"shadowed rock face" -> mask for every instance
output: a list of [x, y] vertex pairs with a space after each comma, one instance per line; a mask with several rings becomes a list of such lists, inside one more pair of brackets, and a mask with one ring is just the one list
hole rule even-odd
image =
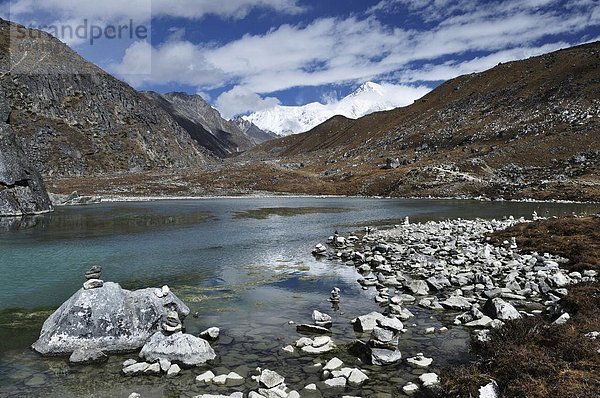
[[263, 132], [255, 126], [251, 131], [251, 125], [243, 129], [237, 122], [225, 120], [218, 111], [214, 108], [199, 95], [190, 95], [179, 92], [161, 94], [149, 91], [143, 93], [146, 97], [154, 102], [172, 116], [175, 121], [195, 140], [201, 145], [220, 157], [228, 157], [247, 150], [256, 145], [272, 138], [269, 134]]
[[10, 110], [1, 89], [0, 92], [0, 216], [18, 216], [43, 213], [53, 209], [40, 174], [30, 166], [24, 153], [18, 145], [10, 126], [7, 122]]
[[141, 348], [153, 334], [160, 330], [161, 322], [169, 311], [177, 311], [181, 319], [189, 314], [189, 308], [171, 292], [162, 298], [156, 295], [157, 289], [150, 288], [135, 291], [123, 290], [119, 284], [107, 281], [102, 287], [86, 290], [82, 288], [64, 303], [45, 321], [39, 339], [31, 346], [34, 350], [44, 355], [67, 355], [81, 347], [96, 347], [107, 353], [116, 353], [132, 351]]

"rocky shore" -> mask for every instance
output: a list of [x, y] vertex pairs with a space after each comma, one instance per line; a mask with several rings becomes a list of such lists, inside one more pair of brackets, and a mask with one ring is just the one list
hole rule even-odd
[[[516, 320], [546, 316], [554, 326], [569, 323], [570, 315], [561, 304], [561, 299], [568, 296], [570, 286], [596, 282], [597, 270], [585, 269], [570, 272], [563, 267], [570, 261], [559, 256], [536, 252], [528, 253], [519, 250], [516, 237], [508, 237], [498, 245], [492, 245], [489, 234], [532, 221], [510, 217], [503, 220], [453, 220], [412, 224], [407, 217], [402, 224], [390, 229], [379, 231], [366, 227], [364, 236], [340, 236], [336, 233], [327, 240], [327, 246], [321, 243], [315, 246], [313, 254], [354, 266], [361, 276], [358, 280], [365, 290], [376, 289], [375, 301], [382, 307], [382, 312], [375, 312], [355, 318], [355, 330], [372, 332], [369, 341], [358, 341], [353, 349], [368, 362], [378, 365], [387, 365], [402, 361], [402, 355], [398, 348], [399, 332], [405, 331], [402, 321], [408, 324], [414, 316], [405, 306], [411, 304], [437, 311], [444, 311], [457, 314], [449, 327], [462, 326], [472, 329], [473, 341], [485, 344], [490, 340], [490, 330], [503, 330], [506, 323]], [[441, 394], [440, 381], [436, 373], [426, 374], [402, 387], [404, 394], [411, 395], [420, 390], [428, 390], [432, 394]], [[498, 397], [500, 393], [497, 382], [490, 378], [486, 383], [482, 383], [477, 393], [480, 398]], [[405, 360], [409, 364], [427, 368], [435, 359], [419, 355]], [[442, 333], [449, 329], [445, 326], [437, 330], [433, 328], [426, 330], [425, 334]], [[541, 220], [534, 212], [533, 220]]]
[[[593, 269], [566, 270], [567, 259], [556, 255], [521, 252], [517, 236], [509, 236], [497, 243], [488, 234], [532, 223], [528, 220], [509, 217], [503, 220], [451, 220], [412, 224], [407, 217], [402, 224], [383, 230], [365, 228], [364, 233], [347, 236], [336, 234], [314, 248], [313, 254], [332, 263], [339, 263], [356, 268], [358, 282], [364, 290], [371, 290], [379, 310], [364, 314], [345, 308], [354, 317], [351, 326], [340, 325], [339, 306], [344, 304], [344, 292], [334, 286], [328, 298], [324, 293], [323, 302], [329, 301], [332, 312], [316, 309], [306, 315], [312, 322], [290, 318], [289, 322], [299, 335], [276, 343], [280, 344], [277, 359], [257, 360], [266, 365], [256, 368], [240, 365], [234, 368], [223, 367], [220, 358], [228, 347], [213, 344], [223, 338], [220, 328], [213, 327], [199, 333], [188, 333], [183, 322], [190, 310], [167, 286], [129, 291], [112, 282], [103, 282], [101, 266], [86, 271], [84, 286], [60, 307], [45, 323], [39, 339], [32, 347], [41, 354], [70, 356], [71, 366], [104, 362], [112, 354], [137, 353], [122, 363], [120, 377], [156, 377], [175, 378], [193, 383], [192, 391], [206, 391], [196, 397], [242, 397], [425, 396], [443, 393], [446, 383], [434, 350], [410, 351], [403, 343], [404, 336], [418, 334], [423, 339], [446, 338], [456, 329], [470, 330], [475, 341], [484, 344], [515, 321], [548, 317], [554, 325], [568, 325], [572, 314], [562, 302], [574, 285], [585, 285], [596, 281], [597, 271]], [[493, 378], [478, 377], [474, 397], [491, 398], [500, 396], [500, 387]], [[436, 313], [446, 322], [434, 327], [420, 318]], [[303, 371], [293, 375], [288, 372], [300, 364]], [[342, 337], [340, 331], [353, 329], [355, 334]], [[131, 391], [132, 398], [140, 395]]]

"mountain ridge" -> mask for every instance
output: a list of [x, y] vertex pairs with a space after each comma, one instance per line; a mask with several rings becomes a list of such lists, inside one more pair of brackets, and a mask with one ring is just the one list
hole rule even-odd
[[157, 104], [173, 117], [178, 124], [195, 140], [202, 146], [208, 149], [220, 158], [235, 155], [265, 141], [257, 136], [248, 135], [233, 121], [224, 120], [218, 111], [199, 95], [193, 95], [182, 92], [173, 92], [162, 94], [150, 91], [143, 91], [142, 94]]

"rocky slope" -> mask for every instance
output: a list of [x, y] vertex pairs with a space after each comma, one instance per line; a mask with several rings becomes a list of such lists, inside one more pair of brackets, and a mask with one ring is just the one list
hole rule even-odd
[[11, 108], [10, 123], [19, 143], [35, 167], [45, 175], [81, 176], [105, 173], [126, 172], [198, 166], [210, 161], [212, 155], [193, 140], [187, 132], [178, 125], [168, 113], [129, 86], [88, 62], [58, 40], [42, 32], [35, 31], [23, 39], [15, 24], [0, 19], [0, 56], [2, 60], [2, 72], [0, 82]]
[[40, 174], [28, 164], [26, 157], [18, 145], [10, 126], [7, 122], [10, 109], [0, 88], [0, 216], [17, 216], [44, 213], [52, 210], [52, 206]]
[[160, 94], [153, 92], [143, 92], [145, 96], [150, 99], [171, 115], [176, 122], [200, 145], [208, 149], [219, 157], [226, 157], [246, 150], [271, 138], [265, 134], [261, 135], [252, 130], [253, 135], [249, 135], [234, 122], [223, 119], [219, 112], [215, 109], [200, 96], [183, 93], [176, 93]]

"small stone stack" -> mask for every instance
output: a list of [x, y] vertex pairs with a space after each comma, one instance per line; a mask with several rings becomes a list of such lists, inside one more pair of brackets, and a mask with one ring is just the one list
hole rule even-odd
[[91, 268], [85, 273], [86, 281], [83, 285], [85, 290], [93, 289], [102, 287], [104, 283], [100, 278], [101, 277], [102, 267], [98, 265], [96, 265]]
[[341, 296], [340, 295], [340, 289], [336, 287], [335, 286], [331, 292], [330, 298], [327, 300], [333, 303], [339, 303], [340, 301]]
[[400, 332], [404, 328], [402, 322], [395, 318], [385, 317], [381, 317], [376, 320], [376, 325], [372, 330], [370, 339], [368, 345], [371, 363], [375, 365], [387, 365], [401, 361], [401, 354], [398, 347]]
[[312, 319], [315, 324], [300, 324], [296, 326], [297, 331], [301, 333], [324, 334], [330, 333], [330, 330], [332, 326], [332, 318], [328, 314], [322, 313], [318, 310], [314, 310], [312, 314]]
[[332, 317], [329, 315], [321, 312], [317, 310], [313, 310], [312, 316], [313, 322], [317, 325], [321, 327], [330, 328], [332, 327]]
[[181, 332], [182, 328], [182, 324], [178, 314], [176, 311], [168, 311], [166, 321], [162, 326], [163, 331], [168, 334], [173, 334], [179, 332]]

